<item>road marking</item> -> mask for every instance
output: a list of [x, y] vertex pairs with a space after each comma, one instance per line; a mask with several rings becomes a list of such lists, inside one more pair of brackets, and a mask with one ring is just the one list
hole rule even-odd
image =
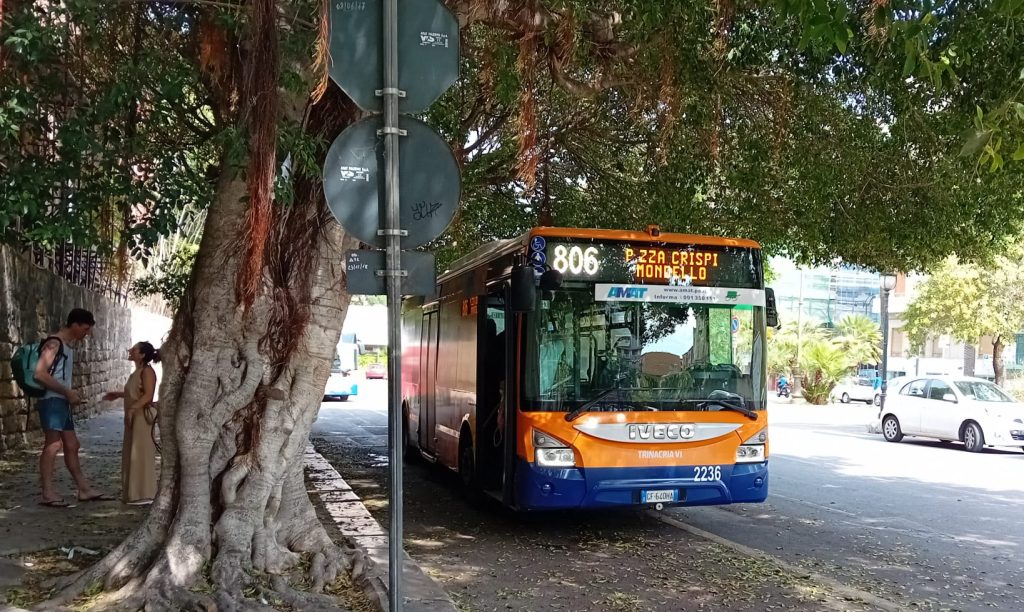
[[647, 514], [662, 522], [736, 551], [745, 555], [774, 563], [786, 571], [800, 575], [807, 576], [814, 581], [827, 586], [841, 596], [859, 600], [878, 609], [888, 612], [897, 612], [903, 608], [895, 603], [866, 591], [849, 586], [829, 577], [792, 564], [766, 552], [732, 541], [679, 520], [662, 512], [648, 510]]

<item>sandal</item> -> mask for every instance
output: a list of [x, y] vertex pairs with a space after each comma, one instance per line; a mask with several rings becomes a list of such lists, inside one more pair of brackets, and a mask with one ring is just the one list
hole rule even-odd
[[97, 494], [86, 498], [79, 498], [80, 503], [81, 502], [110, 501], [116, 501], [116, 498], [110, 496], [102, 493]]
[[45, 501], [40, 501], [39, 505], [48, 507], [57, 508], [66, 508], [71, 507], [69, 503], [62, 499], [55, 500]]

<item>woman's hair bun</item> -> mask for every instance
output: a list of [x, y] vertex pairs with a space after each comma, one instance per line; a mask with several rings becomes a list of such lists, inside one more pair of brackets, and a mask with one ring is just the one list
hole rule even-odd
[[142, 354], [144, 363], [148, 364], [153, 363], [157, 363], [161, 361], [161, 357], [159, 349], [156, 349], [151, 343], [143, 341], [138, 343], [138, 348]]

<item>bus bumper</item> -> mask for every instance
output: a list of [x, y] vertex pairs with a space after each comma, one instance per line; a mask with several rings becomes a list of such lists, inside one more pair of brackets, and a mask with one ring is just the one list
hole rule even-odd
[[[768, 463], [709, 466], [681, 466], [602, 468], [547, 468], [520, 460], [516, 475], [517, 506], [523, 510], [542, 510], [568, 508], [594, 508], [650, 505], [641, 503], [641, 491], [673, 489], [678, 491], [678, 502], [664, 504], [684, 506], [763, 502], [767, 498], [768, 484]], [[720, 468], [722, 477], [718, 480], [702, 481], [697, 478], [707, 473], [707, 467]]]

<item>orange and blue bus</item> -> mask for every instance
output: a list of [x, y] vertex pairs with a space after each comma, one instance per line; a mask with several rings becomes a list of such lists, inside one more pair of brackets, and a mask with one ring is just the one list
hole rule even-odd
[[645, 232], [538, 227], [518, 238], [490, 243], [465, 256], [439, 277], [436, 297], [408, 299], [403, 308], [403, 412], [406, 449], [455, 470], [465, 486], [484, 492], [521, 511], [649, 505], [657, 507], [764, 501], [768, 490], [768, 446], [766, 371], [766, 327], [777, 325], [773, 294], [765, 289], [760, 246], [748, 240], [667, 233], [652, 225]]

